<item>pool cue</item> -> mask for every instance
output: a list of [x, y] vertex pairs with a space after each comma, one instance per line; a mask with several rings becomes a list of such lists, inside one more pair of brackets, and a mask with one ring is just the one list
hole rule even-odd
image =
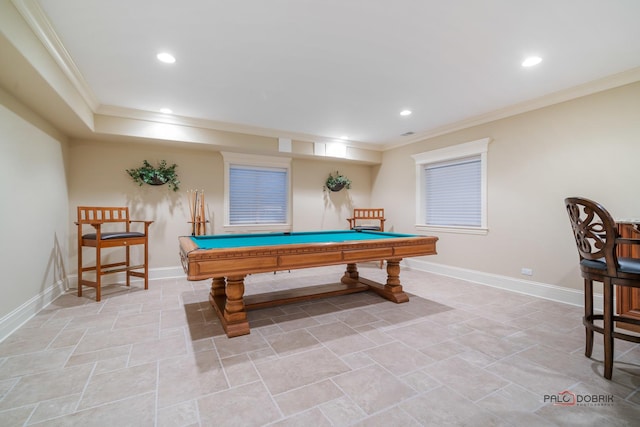
[[189, 208], [190, 210], [190, 217], [188, 218], [192, 219], [193, 217], [193, 207], [191, 202], [192, 198], [192, 191], [190, 190], [188, 190], [187, 195]]
[[193, 224], [193, 229], [192, 233], [193, 235], [197, 235], [197, 215], [198, 203], [198, 199], [199, 195], [197, 190], [195, 190], [194, 205]]
[[203, 235], [206, 234], [204, 208], [204, 190], [201, 190], [200, 209], [200, 214], [199, 231], [199, 235]]

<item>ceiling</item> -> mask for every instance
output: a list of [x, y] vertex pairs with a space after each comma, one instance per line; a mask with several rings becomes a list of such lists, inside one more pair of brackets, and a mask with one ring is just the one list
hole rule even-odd
[[[118, 110], [121, 115], [172, 109], [174, 117], [195, 119], [254, 133], [274, 134], [328, 141], [346, 136], [349, 143], [378, 148], [402, 143], [405, 133], [413, 132], [415, 137], [613, 75], [640, 67], [640, 0], [390, 0], [132, 0], [14, 0], [14, 4], [28, 2], [40, 8], [60, 43], [56, 53], [65, 67], [75, 71], [88, 103], [95, 112]], [[166, 51], [176, 56], [175, 64], [163, 64], [156, 59], [157, 53]], [[529, 55], [541, 56], [541, 64], [526, 69], [520, 64]], [[404, 108], [413, 111], [409, 116], [399, 115]]]

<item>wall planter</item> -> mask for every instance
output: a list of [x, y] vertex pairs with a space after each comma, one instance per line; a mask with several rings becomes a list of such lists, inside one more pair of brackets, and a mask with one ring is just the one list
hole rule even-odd
[[141, 186], [145, 183], [151, 185], [161, 185], [168, 184], [170, 189], [176, 192], [179, 188], [180, 181], [178, 180], [178, 176], [175, 170], [177, 166], [175, 163], [169, 166], [165, 160], [160, 161], [157, 167], [153, 167], [147, 160], [143, 160], [143, 166], [135, 169], [127, 169], [126, 171], [133, 179], [137, 184]]
[[351, 180], [344, 176], [340, 174], [337, 170], [334, 174], [330, 173], [326, 181], [325, 180], [324, 191], [328, 190], [333, 192], [337, 192], [343, 189], [343, 188], [350, 189], [351, 185]]

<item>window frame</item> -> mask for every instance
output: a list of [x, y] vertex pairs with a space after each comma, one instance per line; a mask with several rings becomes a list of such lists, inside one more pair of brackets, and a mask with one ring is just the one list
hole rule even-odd
[[[239, 153], [221, 152], [223, 157], [224, 169], [224, 208], [223, 231], [229, 233], [245, 233], [268, 232], [288, 232], [292, 230], [291, 218], [292, 208], [291, 158], [287, 157], [264, 156]], [[269, 168], [286, 169], [287, 173], [287, 199], [286, 222], [282, 224], [277, 223], [271, 224], [254, 224], [256, 225], [244, 224], [238, 225], [230, 224], [230, 171], [233, 166], [263, 168]]]
[[[488, 146], [491, 141], [490, 137], [439, 149], [432, 150], [412, 155], [416, 166], [416, 229], [423, 232], [446, 232], [466, 234], [481, 234], [486, 235], [488, 231], [487, 206], [487, 160]], [[481, 219], [480, 226], [463, 226], [431, 225], [426, 223], [426, 211], [424, 170], [426, 166], [431, 164], [465, 159], [474, 156], [480, 156], [481, 183], [480, 187]]]

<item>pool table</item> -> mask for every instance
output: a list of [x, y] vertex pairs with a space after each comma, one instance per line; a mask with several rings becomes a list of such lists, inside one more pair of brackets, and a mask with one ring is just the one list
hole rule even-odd
[[[408, 296], [404, 293], [399, 279], [401, 258], [436, 254], [436, 237], [372, 231], [339, 230], [329, 231], [252, 234], [232, 234], [179, 237], [181, 262], [188, 280], [213, 279], [209, 299], [229, 337], [250, 334], [247, 310], [323, 297], [339, 295], [369, 290], [397, 303], [408, 302]], [[244, 279], [248, 274], [333, 265], [346, 263], [346, 270], [339, 283], [307, 287], [244, 297]], [[387, 280], [384, 285], [359, 277], [356, 262], [387, 260]]]

